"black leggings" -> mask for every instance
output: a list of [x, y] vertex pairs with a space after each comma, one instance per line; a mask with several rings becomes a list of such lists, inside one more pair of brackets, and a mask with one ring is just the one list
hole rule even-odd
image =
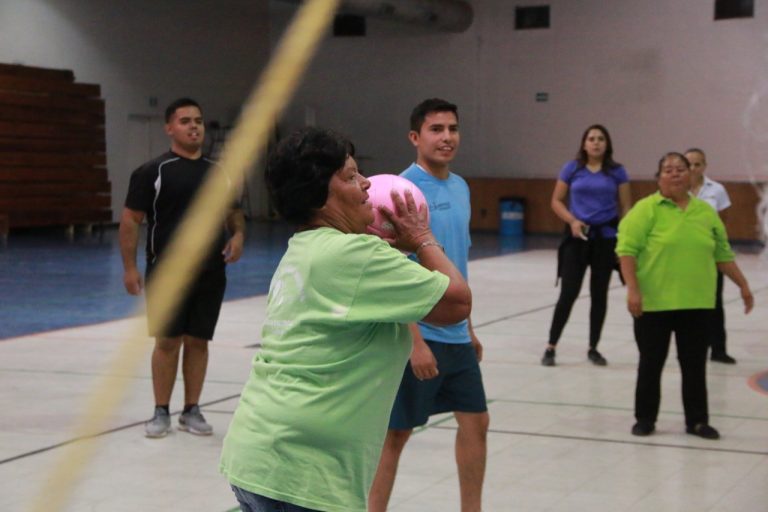
[[570, 238], [564, 242], [560, 255], [561, 291], [553, 316], [549, 337], [549, 344], [556, 345], [568, 320], [573, 305], [578, 297], [587, 267], [591, 269], [590, 284], [590, 294], [591, 298], [589, 348], [595, 348], [599, 341], [607, 310], [607, 298], [611, 275], [616, 262], [615, 248], [616, 238], [599, 238], [586, 241], [574, 238]]

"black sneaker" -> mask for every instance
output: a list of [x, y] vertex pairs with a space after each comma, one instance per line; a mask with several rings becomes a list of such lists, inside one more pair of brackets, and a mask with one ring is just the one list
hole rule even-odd
[[736, 364], [736, 360], [725, 352], [721, 353], [712, 353], [711, 358], [712, 361], [727, 364]]
[[645, 437], [651, 435], [655, 431], [655, 427], [653, 424], [646, 422], [639, 421], [634, 424], [631, 430], [632, 435], [637, 436]]
[[594, 364], [598, 366], [607, 366], [607, 360], [595, 349], [590, 349], [588, 352], [588, 359]]
[[718, 431], [709, 425], [705, 423], [699, 423], [691, 427], [687, 427], [686, 430], [687, 434], [695, 435], [702, 438], [712, 440], [720, 439], [720, 435]]
[[540, 363], [544, 366], [555, 366], [555, 350], [549, 348], [545, 350], [545, 351], [543, 356]]

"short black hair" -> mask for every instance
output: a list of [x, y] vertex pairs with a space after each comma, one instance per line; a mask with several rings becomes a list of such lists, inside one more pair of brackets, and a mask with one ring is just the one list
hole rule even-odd
[[190, 98], [186, 97], [182, 97], [175, 100], [166, 107], [165, 114], [165, 122], [169, 123], [177, 109], [190, 106], [196, 107], [202, 112], [200, 105], [194, 100]]
[[281, 140], [269, 158], [266, 166], [265, 181], [267, 189], [275, 209], [285, 220], [297, 224], [306, 224], [313, 218], [314, 211], [324, 206], [328, 197], [330, 180], [336, 172], [342, 169], [348, 156], [354, 156], [354, 146], [347, 138], [331, 130], [313, 127], [298, 130]]
[[655, 174], [656, 179], [660, 177], [662, 167], [664, 163], [667, 159], [674, 158], [679, 158], [685, 164], [686, 168], [690, 169], [690, 163], [684, 154], [674, 151], [669, 151], [662, 156], [659, 161], [657, 170]]
[[459, 120], [458, 109], [456, 105], [444, 100], [437, 98], [430, 98], [432, 99], [427, 99], [418, 104], [413, 110], [410, 117], [410, 129], [419, 133], [427, 115], [434, 112], [451, 112], [455, 114], [457, 121]]

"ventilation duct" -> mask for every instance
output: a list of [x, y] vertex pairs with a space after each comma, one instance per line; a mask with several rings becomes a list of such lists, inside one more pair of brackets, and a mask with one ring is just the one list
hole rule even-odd
[[[400, 22], [417, 25], [437, 31], [448, 32], [464, 32], [473, 22], [473, 11], [471, 5], [465, 0], [343, 0], [339, 13], [341, 13]], [[281, 0], [296, 5], [302, 4], [301, 0]]]

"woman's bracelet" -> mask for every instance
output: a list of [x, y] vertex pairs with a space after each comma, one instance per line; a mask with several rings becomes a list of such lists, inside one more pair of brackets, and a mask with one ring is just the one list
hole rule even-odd
[[433, 246], [440, 248], [444, 253], [445, 251], [444, 247], [441, 244], [436, 241], [432, 240], [428, 240], [428, 241], [423, 242], [418, 246], [414, 252], [418, 256], [420, 251], [426, 247]]

